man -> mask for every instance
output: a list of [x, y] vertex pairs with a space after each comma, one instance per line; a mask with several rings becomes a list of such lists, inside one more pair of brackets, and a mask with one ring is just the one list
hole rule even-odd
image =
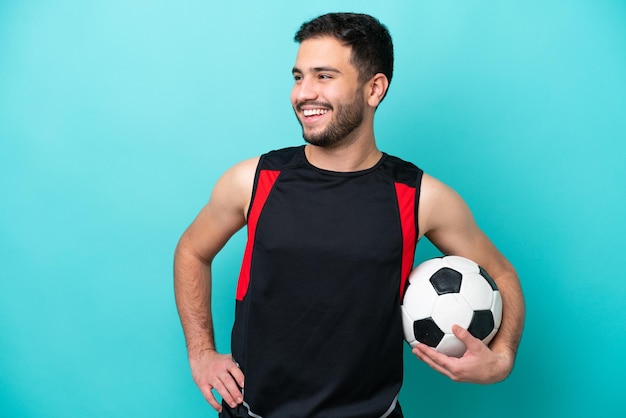
[[[308, 145], [275, 151], [233, 166], [217, 181], [209, 201], [179, 240], [175, 258], [175, 293], [194, 380], [209, 403], [225, 417], [402, 417], [397, 399], [402, 380], [402, 332], [399, 306], [417, 241], [424, 235], [445, 254], [455, 254], [475, 260], [491, 274], [501, 290], [504, 308], [501, 329], [488, 347], [458, 326], [453, 331], [468, 347], [463, 358], [450, 358], [422, 344], [413, 349], [416, 356], [455, 381], [490, 383], [503, 380], [511, 373], [524, 322], [524, 304], [519, 281], [513, 268], [479, 229], [464, 201], [451, 189], [409, 163], [381, 152], [376, 146], [373, 127], [374, 112], [387, 93], [393, 70], [393, 45], [386, 27], [370, 16], [357, 14], [327, 14], [302, 25], [295, 38], [300, 44], [293, 72], [295, 82], [290, 99]], [[246, 224], [249, 233], [237, 289], [235, 322], [232, 337], [232, 355], [216, 353], [211, 312], [211, 261], [229, 238]], [[213, 389], [223, 397], [222, 406], [215, 400]]]

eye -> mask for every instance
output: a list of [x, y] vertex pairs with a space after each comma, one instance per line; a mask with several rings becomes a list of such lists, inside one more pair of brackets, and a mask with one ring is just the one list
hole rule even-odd
[[301, 76], [303, 75], [297, 74], [293, 74], [294, 81], [296, 82], [301, 81], [303, 77]]
[[322, 80], [332, 79], [332, 76], [328, 74], [327, 74], [322, 73], [318, 75], [318, 78]]

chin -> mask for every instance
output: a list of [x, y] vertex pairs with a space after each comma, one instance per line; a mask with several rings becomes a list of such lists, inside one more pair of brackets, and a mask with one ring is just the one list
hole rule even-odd
[[303, 135], [304, 140], [309, 144], [315, 146], [325, 148], [331, 148], [341, 144], [343, 141], [331, 138], [325, 137], [319, 138], [321, 137], [312, 137]]

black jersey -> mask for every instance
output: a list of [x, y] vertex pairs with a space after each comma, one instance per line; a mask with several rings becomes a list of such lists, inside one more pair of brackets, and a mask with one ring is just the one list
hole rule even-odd
[[245, 375], [244, 402], [242, 409], [248, 416], [270, 418], [304, 417], [343, 418], [388, 417], [394, 411], [402, 382], [403, 366], [403, 336], [400, 303], [406, 280], [412, 267], [417, 235], [417, 211], [422, 171], [416, 166], [386, 154], [373, 168], [356, 172], [331, 172], [314, 167], [306, 160], [303, 146], [271, 152], [261, 157], [257, 169], [248, 217], [248, 238], [237, 289], [235, 322], [232, 334], [232, 355]]

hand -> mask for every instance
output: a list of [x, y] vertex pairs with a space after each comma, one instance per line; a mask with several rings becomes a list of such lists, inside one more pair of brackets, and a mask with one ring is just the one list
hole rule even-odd
[[221, 404], [216, 399], [212, 390], [215, 389], [226, 403], [234, 408], [243, 402], [243, 396], [240, 388], [244, 387], [244, 375], [235, 363], [230, 355], [223, 355], [213, 351], [204, 351], [198, 356], [190, 359], [190, 363], [193, 379], [207, 401], [216, 411], [221, 412], [222, 408]]
[[453, 334], [466, 345], [466, 351], [461, 358], [449, 357], [424, 344], [419, 344], [413, 348], [412, 352], [419, 358], [435, 370], [447, 376], [454, 381], [487, 384], [502, 381], [510, 374], [513, 364], [512, 356], [507, 353], [500, 353], [493, 351], [480, 340], [474, 337], [465, 329], [455, 324], [453, 328]]

